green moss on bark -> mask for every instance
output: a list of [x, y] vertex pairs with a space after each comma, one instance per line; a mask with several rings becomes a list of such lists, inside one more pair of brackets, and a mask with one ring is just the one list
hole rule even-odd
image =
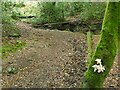
[[87, 33], [87, 44], [88, 50], [87, 61], [87, 65], [88, 65], [91, 59], [92, 55], [92, 43], [93, 45], [92, 40], [92, 33], [93, 32], [89, 31]]
[[[116, 2], [108, 2], [107, 5], [104, 18], [102, 26], [101, 37], [96, 49], [91, 60], [89, 61], [91, 61], [86, 72], [85, 71], [83, 82], [81, 86], [83, 87], [81, 88], [102, 88], [103, 84], [103, 83], [109, 72], [113, 64], [115, 56], [116, 56], [117, 44], [118, 40], [117, 42], [118, 30], [118, 3]], [[92, 67], [95, 63], [96, 65], [95, 59], [97, 59], [98, 58], [102, 60], [102, 65], [105, 66], [105, 71], [100, 73], [96, 72], [94, 72], [94, 68]]]
[[[120, 56], [120, 13], [118, 13], [118, 41], [119, 39], [118, 44], [118, 52]], [[117, 3], [119, 3], [118, 6], [119, 4], [118, 8], [119, 6], [118, 12], [120, 12], [120, 1]]]

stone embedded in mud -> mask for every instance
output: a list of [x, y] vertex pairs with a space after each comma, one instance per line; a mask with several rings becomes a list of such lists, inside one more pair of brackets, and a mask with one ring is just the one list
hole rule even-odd
[[18, 71], [19, 70], [15, 67], [10, 67], [10, 66], [6, 68], [6, 71], [8, 75], [12, 74], [16, 74]]

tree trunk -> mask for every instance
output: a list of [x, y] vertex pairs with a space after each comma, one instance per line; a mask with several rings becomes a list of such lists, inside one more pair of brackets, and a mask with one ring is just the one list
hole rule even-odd
[[87, 33], [87, 44], [88, 50], [87, 61], [87, 65], [86, 65], [87, 67], [92, 57], [92, 43], [93, 45], [92, 40], [92, 33], [93, 32], [89, 31]]
[[[118, 43], [118, 47], [119, 51], [118, 49], [119, 53], [120, 53], [120, 13], [118, 13], [118, 30], [119, 28], [118, 33], [118, 41], [119, 39]], [[120, 12], [120, 0], [118, 3], [119, 6], [117, 7], [119, 7], [118, 12]]]
[[[90, 61], [92, 62], [90, 62], [87, 70], [84, 75], [83, 82], [81, 83], [81, 87], [84, 88], [90, 89], [91, 88], [101, 88], [103, 87], [103, 83], [109, 72], [112, 66], [115, 59], [115, 57], [117, 52], [118, 44], [117, 46], [118, 34], [118, 3], [116, 2], [108, 2], [107, 5], [105, 13], [103, 22], [102, 26], [101, 37], [96, 49], [93, 55], [91, 60]], [[96, 64], [95, 58], [96, 59], [98, 59], [96, 58], [101, 59], [102, 65], [105, 66], [105, 71], [103, 72], [97, 73], [99, 72], [94, 72], [94, 68], [92, 66]]]
[[[118, 66], [120, 66], [120, 13], [118, 15]], [[120, 12], [120, 1], [118, 3], [119, 6], [117, 7], [119, 7], [118, 12]], [[118, 85], [120, 86], [120, 78], [118, 81]], [[118, 69], [118, 72], [120, 72], [120, 69]]]

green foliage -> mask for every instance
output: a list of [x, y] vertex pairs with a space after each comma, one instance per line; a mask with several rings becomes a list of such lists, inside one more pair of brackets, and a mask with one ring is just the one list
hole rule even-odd
[[64, 21], [63, 11], [62, 4], [61, 3], [49, 2], [42, 2], [44, 3], [39, 3], [38, 5], [40, 12], [37, 17], [37, 19], [32, 22], [35, 23], [33, 22], [38, 22], [41, 23], [39, 22], [46, 23], [57, 22]]
[[65, 16], [72, 16], [80, 14], [81, 10], [82, 12], [83, 7], [83, 3], [79, 2], [71, 2], [69, 3], [64, 3], [65, 12]]
[[105, 11], [105, 7], [106, 3], [98, 3], [82, 2], [45, 2], [41, 3], [38, 3], [37, 8], [36, 14], [36, 18], [32, 19], [31, 19], [33, 24], [39, 23], [37, 24], [44, 23], [60, 22], [62, 21], [69, 20], [67, 19], [71, 16], [74, 16], [76, 19], [76, 17], [78, 18], [79, 17], [80, 19], [85, 21], [91, 19], [103, 19], [104, 11]]
[[105, 10], [105, 7], [106, 3], [93, 3], [85, 2], [87, 3], [83, 3], [83, 8], [82, 6], [83, 9], [81, 13], [80, 14], [80, 18], [85, 21], [85, 20], [92, 19], [103, 19], [104, 14]]
[[12, 10], [13, 7], [13, 3], [9, 1], [5, 2], [1, 2], [2, 9], [3, 13], [4, 11], [7, 12], [11, 10]]
[[16, 13], [13, 14], [14, 3], [10, 2], [3, 2], [1, 3], [2, 9], [2, 32], [3, 36], [2, 34], [3, 38], [5, 36], [17, 37], [20, 36], [20, 30], [16, 27], [15, 23], [16, 23], [14, 19], [11, 17]]
[[2, 9], [2, 24], [9, 24], [14, 23], [14, 20], [11, 18], [13, 5], [12, 2], [3, 2], [1, 3]]
[[[5, 38], [10, 38], [8, 39], [15, 37], [20, 37], [21, 35], [21, 31], [17, 28], [16, 23], [16, 22], [13, 18], [13, 16], [16, 16], [18, 12], [14, 11], [13, 8], [17, 6], [16, 5], [15, 3], [11, 2], [3, 2], [1, 3], [2, 9], [2, 31], [3, 43], [1, 44], [3, 44], [1, 48], [0, 46], [0, 55], [4, 56], [3, 57], [8, 55], [13, 52], [19, 49], [20, 48], [21, 48], [26, 44], [23, 42], [17, 41], [12, 43], [8, 41], [5, 40]], [[17, 7], [21, 7], [22, 5], [19, 6], [19, 4]]]
[[18, 11], [14, 11], [13, 9], [12, 14], [12, 16], [11, 17], [16, 20], [19, 20], [19, 18], [17, 17], [21, 16], [20, 12]]
[[23, 2], [17, 3], [14, 2], [14, 7], [24, 7], [25, 5]]
[[2, 24], [10, 24], [15, 23], [15, 20], [11, 18], [11, 15], [6, 12], [4, 12], [2, 18]]
[[2, 52], [2, 55], [3, 57], [8, 55], [13, 52], [14, 52], [19, 49], [20, 49], [25, 46], [25, 43], [20, 41], [21, 40], [16, 40], [16, 42], [15, 43], [11, 43], [7, 42], [9, 43], [4, 43], [4, 47], [3, 45], [0, 49], [0, 52]]
[[[33, 4], [28, 5], [23, 3], [24, 2], [18, 3], [5, 2], [2, 4], [3, 8], [3, 19], [2, 23], [4, 24], [8, 24], [13, 27], [14, 25], [15, 27], [15, 21], [14, 19], [23, 21], [28, 23], [37, 24], [53, 23], [66, 21], [67, 20], [74, 20], [80, 18], [82, 23], [82, 20], [87, 22], [90, 19], [103, 19], [103, 17], [105, 9], [105, 3], [99, 3], [81, 2], [42, 2], [38, 2], [38, 4]], [[85, 26], [89, 29], [94, 29], [95, 31], [97, 27], [97, 30], [101, 28], [98, 27], [101, 25], [94, 25], [88, 24], [88, 26]], [[9, 30], [6, 32], [10, 33], [14, 30], [15, 30], [15, 32], [19, 29], [15, 28], [12, 30], [7, 29], [4, 29], [4, 25], [3, 27], [3, 31], [6, 30], [4, 31]], [[26, 18], [22, 19], [18, 18], [24, 16], [36, 16], [32, 18]], [[13, 33], [7, 36], [19, 36], [20, 33], [17, 32], [17, 34], [15, 33]], [[75, 31], [79, 31], [79, 27], [77, 30], [73, 30]]]

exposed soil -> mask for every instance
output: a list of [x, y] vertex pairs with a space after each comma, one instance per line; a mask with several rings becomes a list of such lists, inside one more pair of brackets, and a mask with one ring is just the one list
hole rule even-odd
[[[10, 87], [21, 87], [26, 88], [24, 87], [36, 88], [40, 88], [44, 87], [53, 88], [78, 88], [80, 87], [80, 83], [82, 79], [83, 75], [86, 70], [86, 64], [85, 66], [87, 53], [86, 37], [84, 34], [77, 32], [60, 31], [56, 30], [49, 30], [35, 29], [30, 26], [30, 24], [23, 23], [18, 21], [17, 26], [22, 29], [21, 30], [22, 32], [22, 36], [18, 39], [22, 41], [26, 42], [27, 45], [24, 48], [13, 53], [6, 58], [3, 59], [3, 85], [2, 83], [3, 88]], [[118, 71], [117, 58], [110, 73], [104, 84], [104, 87], [118, 87]], [[11, 74], [8, 76], [6, 72], [6, 68], [8, 67], [12, 67], [13, 66], [18, 68], [18, 73], [16, 74]], [[99, 39], [99, 35], [93, 36], [94, 44], [93, 46], [95, 47]]]

